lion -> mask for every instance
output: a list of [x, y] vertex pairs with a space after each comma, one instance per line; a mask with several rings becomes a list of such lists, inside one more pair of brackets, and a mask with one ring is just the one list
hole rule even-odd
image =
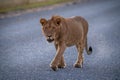
[[55, 15], [51, 17], [51, 19], [46, 20], [45, 18], [41, 18], [40, 21], [40, 22], [42, 26], [42, 30], [43, 34], [46, 38], [46, 39], [49, 43], [54, 42], [54, 43], [56, 50], [56, 54], [50, 65], [51, 68], [55, 71], [59, 68], [65, 68], [66, 66], [63, 53], [64, 53], [65, 49], [68, 47], [75, 45], [78, 51], [78, 56], [76, 61], [74, 65], [74, 67], [78, 68], [82, 68], [83, 62], [83, 52], [84, 48], [85, 48], [88, 55], [92, 53], [92, 47], [90, 46], [88, 50], [87, 41], [88, 25], [88, 23], [83, 17], [79, 16], [77, 16], [69, 18], [65, 18], [61, 16], [57, 15]]

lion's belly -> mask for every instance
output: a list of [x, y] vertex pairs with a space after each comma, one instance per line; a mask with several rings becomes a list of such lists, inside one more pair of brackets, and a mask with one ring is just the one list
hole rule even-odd
[[76, 30], [73, 34], [73, 31], [71, 31], [71, 34], [70, 32], [66, 39], [65, 44], [66, 42], [66, 46], [69, 46], [67, 47], [75, 45], [80, 42], [82, 36], [79, 29], [78, 31]]
[[74, 43], [66, 42], [66, 46], [69, 47], [75, 45]]
[[66, 41], [66, 46], [69, 47], [75, 45], [79, 42], [79, 39], [74, 39]]
[[65, 45], [69, 47], [70, 46], [76, 45], [79, 41], [80, 42], [82, 35], [81, 36], [81, 32], [78, 28], [75, 32], [74, 28], [73, 31], [72, 29], [70, 33], [69, 31], [69, 35], [68, 33], [65, 43], [67, 44]]

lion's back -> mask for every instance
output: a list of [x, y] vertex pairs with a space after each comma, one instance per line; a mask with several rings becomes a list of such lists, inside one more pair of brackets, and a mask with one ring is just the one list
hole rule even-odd
[[76, 19], [74, 20], [78, 22], [78, 23], [82, 23], [83, 31], [84, 29], [84, 34], [86, 35], [88, 31], [88, 23], [83, 17], [79, 16], [76, 16], [72, 19]]
[[82, 37], [83, 39], [83, 36], [86, 36], [87, 30], [88, 25], [87, 27], [87, 21], [83, 18], [79, 16], [76, 16], [71, 18], [66, 18], [66, 22], [65, 26], [67, 24], [66, 28], [67, 26], [67, 30], [65, 34], [63, 35], [66, 35], [67, 39], [66, 37], [66, 41], [68, 45], [72, 45], [78, 43], [78, 41], [80, 41]]

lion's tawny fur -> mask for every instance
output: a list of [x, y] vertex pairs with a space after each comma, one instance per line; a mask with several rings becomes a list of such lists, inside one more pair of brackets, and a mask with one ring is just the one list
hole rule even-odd
[[[75, 45], [78, 51], [78, 55], [76, 63], [73, 65], [76, 67], [82, 67], [83, 60], [83, 56], [82, 54], [85, 47], [87, 52], [89, 55], [90, 50], [88, 50], [87, 43], [87, 39], [88, 27], [88, 23], [83, 17], [79, 16], [72, 17], [70, 18], [66, 18], [59, 16], [52, 16], [52, 18], [48, 20], [47, 20], [43, 18], [40, 19], [40, 23], [41, 23], [43, 27], [42, 28], [43, 33], [45, 36], [48, 42], [53, 42], [54, 40], [54, 44], [56, 49], [56, 54], [53, 60], [50, 65], [50, 66], [53, 70], [57, 70], [57, 68], [63, 68], [67, 65], [65, 63], [63, 54], [65, 50], [67, 47]], [[91, 50], [92, 52], [92, 48], [90, 48]]]

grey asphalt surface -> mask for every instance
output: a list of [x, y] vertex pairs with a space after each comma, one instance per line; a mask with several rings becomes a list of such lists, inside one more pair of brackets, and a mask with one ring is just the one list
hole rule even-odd
[[[118, 0], [109, 0], [105, 1], [95, 2], [83, 3], [85, 4], [78, 3], [70, 5], [66, 5], [48, 10], [44, 10], [21, 15], [2, 19], [0, 19], [0, 80], [120, 80], [120, 1]], [[55, 49], [53, 45], [54, 44], [49, 44], [45, 39], [41, 31], [41, 27], [39, 23], [39, 19], [42, 17], [49, 18], [55, 14], [56, 14], [60, 15], [64, 17], [69, 17], [79, 15], [84, 17], [89, 23], [89, 27], [88, 42], [93, 48], [93, 52], [91, 55], [87, 55], [85, 51], [84, 52], [84, 64], [82, 69], [78, 68], [74, 68], [73, 65], [76, 60], [77, 56], [77, 51], [75, 47], [74, 46], [67, 49], [64, 54], [67, 65], [68, 66], [64, 69], [60, 69], [57, 71], [52, 71], [49, 65], [55, 54]]]

